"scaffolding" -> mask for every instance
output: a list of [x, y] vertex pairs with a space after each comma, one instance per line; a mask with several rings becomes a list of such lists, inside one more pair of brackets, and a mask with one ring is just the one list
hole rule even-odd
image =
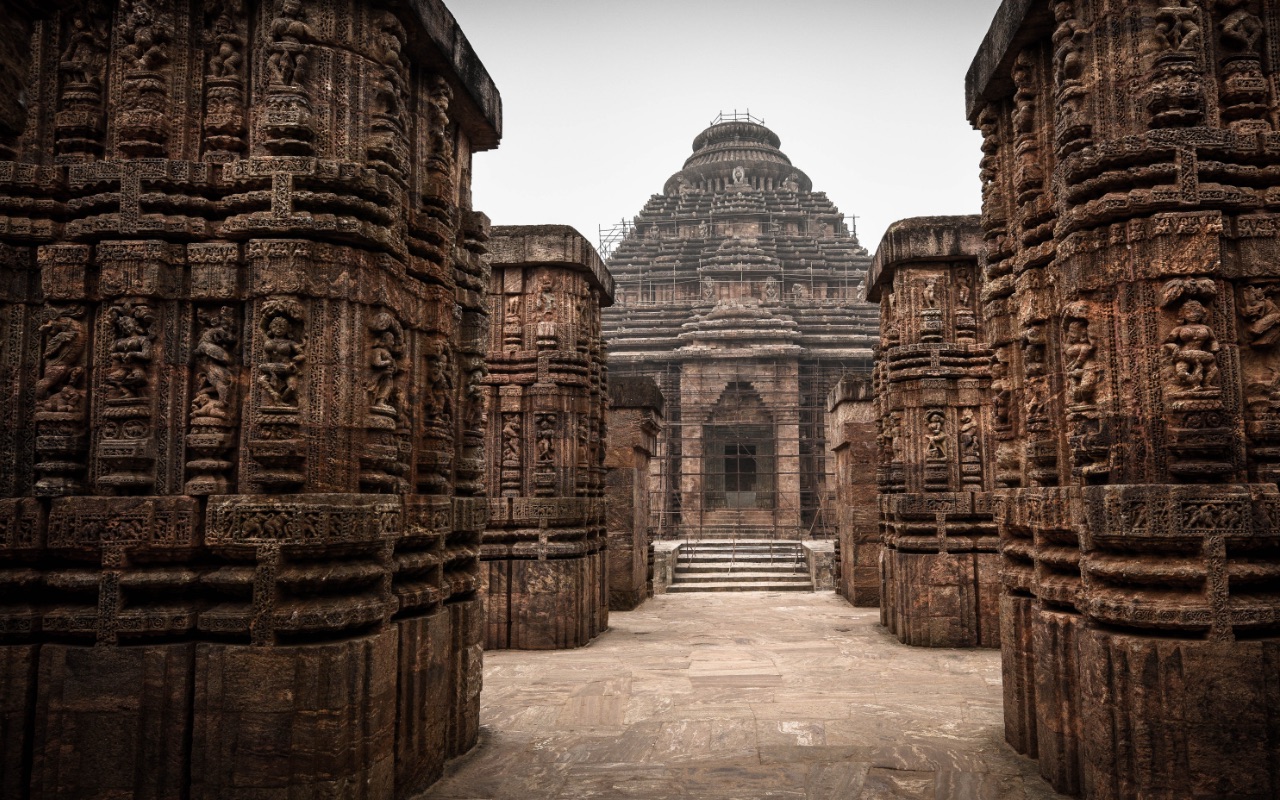
[[720, 111], [714, 119], [710, 121], [710, 126], [731, 122], [748, 122], [761, 125], [765, 124], [764, 119], [753, 116], [748, 108], [740, 113], [736, 108], [731, 112]]
[[618, 223], [598, 226], [598, 245], [597, 249], [602, 260], [608, 260], [618, 246], [634, 229], [634, 223], [622, 218]]

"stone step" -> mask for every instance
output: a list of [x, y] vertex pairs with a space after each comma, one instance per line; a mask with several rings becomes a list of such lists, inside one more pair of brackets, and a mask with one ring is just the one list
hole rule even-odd
[[759, 562], [761, 558], [768, 562], [769, 556], [773, 556], [773, 561], [794, 561], [798, 559], [804, 562], [804, 551], [799, 549], [785, 549], [781, 548], [773, 549], [762, 548], [758, 549], [705, 548], [698, 550], [683, 549], [680, 553], [681, 562], [688, 558], [753, 558]]
[[774, 553], [772, 558], [766, 553], [740, 553], [736, 556], [726, 553], [701, 553], [697, 554], [681, 553], [679, 564], [718, 564], [737, 563], [760, 564], [780, 564], [780, 566], [787, 566], [787, 564], [804, 563], [804, 558], [792, 558], [790, 554]]
[[758, 582], [795, 582], [810, 583], [810, 579], [807, 573], [785, 573], [761, 571], [738, 571], [718, 573], [682, 573], [678, 571], [673, 575], [673, 584], [682, 583]]
[[733, 561], [725, 560], [715, 560], [679, 561], [676, 566], [676, 570], [701, 571], [722, 571], [732, 569], [760, 571], [775, 571], [790, 572], [805, 571], [806, 566], [795, 562], [759, 560], [753, 559], [748, 560], [738, 559]]
[[666, 588], [668, 592], [700, 592], [759, 591], [774, 591], [813, 592], [812, 584], [808, 582], [725, 582], [686, 583], [674, 584]]

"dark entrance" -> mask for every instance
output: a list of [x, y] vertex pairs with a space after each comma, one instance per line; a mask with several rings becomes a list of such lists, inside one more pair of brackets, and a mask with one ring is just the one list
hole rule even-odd
[[712, 425], [705, 428], [707, 457], [704, 462], [704, 490], [705, 506], [708, 510], [723, 509], [733, 510], [770, 509], [774, 508], [774, 452], [773, 431], [771, 425]]
[[725, 444], [724, 460], [725, 470], [725, 498], [727, 507], [733, 509], [755, 508], [757, 500], [757, 448], [754, 444]]

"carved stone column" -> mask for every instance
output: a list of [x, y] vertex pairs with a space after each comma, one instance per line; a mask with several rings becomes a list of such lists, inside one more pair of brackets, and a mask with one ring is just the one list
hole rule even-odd
[[488, 481], [494, 489], [482, 552], [487, 621], [485, 649], [550, 649], [583, 646], [607, 626], [608, 601], [604, 496], [604, 449], [607, 394], [603, 343], [600, 336], [600, 308], [613, 303], [613, 280], [588, 241], [566, 226], [512, 226], [494, 228], [489, 246], [493, 256], [488, 308], [495, 322], [488, 340], [488, 376], [485, 380]]
[[649, 531], [655, 525], [650, 509], [649, 468], [663, 421], [664, 398], [651, 378], [635, 377], [611, 380], [609, 385], [608, 440], [604, 464], [606, 470], [605, 497], [608, 534], [608, 582], [610, 610], [625, 611], [637, 608], [647, 596], [650, 542]]
[[838, 520], [838, 574], [836, 590], [855, 606], [876, 607], [880, 606], [880, 563], [882, 550], [875, 473], [869, 466], [878, 464], [882, 450], [889, 444], [877, 421], [875, 397], [870, 379], [846, 376], [831, 391], [827, 399], [827, 431], [829, 448], [835, 453]]
[[[998, 517], [1006, 560], [1004, 609], [1012, 609], [1005, 638], [1006, 734], [1012, 744], [1039, 759], [1041, 772], [1059, 791], [1099, 798], [1269, 796], [1280, 792], [1280, 737], [1274, 663], [1280, 644], [1274, 589], [1280, 563], [1274, 392], [1280, 355], [1273, 347], [1277, 284], [1274, 236], [1280, 225], [1264, 199], [1272, 189], [1248, 177], [1274, 169], [1275, 87], [1263, 64], [1275, 64], [1277, 9], [1268, 2], [1171, 0], [1134, 5], [1064, 0], [1048, 5], [1007, 2], [968, 76], [969, 119], [984, 132], [985, 313], [990, 320], [1017, 320], [1017, 333], [992, 336], [998, 352], [1011, 341], [1004, 380], [1013, 407], [1009, 424], [996, 440], [1020, 442], [1023, 461], [1002, 467]], [[1037, 172], [1043, 177], [1037, 199], [1003, 176]], [[1052, 108], [1035, 100], [1053, 94]]]
[[881, 435], [880, 461], [883, 491], [878, 500], [884, 532], [882, 620], [903, 642], [919, 646], [994, 647], [999, 645], [997, 540], [992, 514], [993, 459], [983, 437], [991, 423], [988, 393], [991, 352], [982, 342], [977, 316], [976, 264], [981, 234], [976, 217], [907, 219], [892, 225], [879, 246], [870, 274], [868, 298], [881, 303], [882, 337], [878, 370]]
[[[4, 798], [305, 796], [408, 797], [421, 792], [478, 739], [482, 620], [478, 590], [480, 537], [488, 511], [484, 480], [484, 356], [488, 339], [486, 217], [470, 208], [471, 155], [497, 145], [502, 120], [496, 90], [443, 5], [432, 0], [409, 7], [352, 0], [70, 0], [37, 5], [0, 1], [0, 17], [23, 33], [0, 46], [0, 86], [23, 75], [26, 119], [0, 104], [0, 272], [0, 793]], [[19, 68], [10, 47], [30, 45], [29, 69]]]

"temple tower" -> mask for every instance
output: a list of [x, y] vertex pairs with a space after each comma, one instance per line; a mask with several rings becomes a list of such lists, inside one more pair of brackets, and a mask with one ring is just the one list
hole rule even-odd
[[648, 202], [609, 262], [618, 285], [617, 303], [604, 314], [613, 375], [654, 377], [667, 401], [667, 416], [654, 465], [653, 511], [658, 536], [771, 532], [790, 538], [835, 534], [837, 517], [824, 433], [827, 393], [848, 371], [869, 374], [877, 322], [875, 308], [856, 300], [869, 260], [841, 213], [779, 149], [780, 138], [753, 117], [723, 115], [695, 139], [689, 159]]

